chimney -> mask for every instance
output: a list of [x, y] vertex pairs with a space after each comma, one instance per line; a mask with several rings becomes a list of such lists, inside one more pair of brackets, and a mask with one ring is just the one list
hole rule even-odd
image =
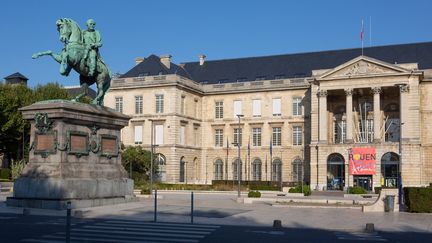
[[160, 60], [163, 65], [167, 68], [170, 69], [171, 57], [173, 56], [169, 55], [162, 55], [161, 57], [160, 55]]
[[200, 66], [202, 66], [204, 64], [206, 56], [202, 54], [200, 56], [199, 54], [199, 58]]
[[144, 61], [145, 59], [142, 57], [137, 57], [135, 60], [136, 65], [137, 65]]

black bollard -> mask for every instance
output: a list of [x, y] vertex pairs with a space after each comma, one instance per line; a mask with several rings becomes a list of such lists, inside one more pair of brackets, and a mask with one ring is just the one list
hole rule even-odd
[[66, 243], [70, 243], [70, 235], [71, 219], [71, 203], [69, 200], [67, 203], [67, 210], [66, 227]]
[[367, 223], [366, 226], [365, 231], [368, 233], [373, 233], [374, 231], [374, 224], [372, 223]]
[[281, 229], [282, 228], [282, 224], [281, 220], [274, 220], [273, 224], [273, 228], [276, 229]]
[[194, 212], [194, 194], [195, 193], [191, 192], [191, 224], [193, 224]]
[[154, 198], [154, 222], [157, 222], [157, 189], [155, 189]]

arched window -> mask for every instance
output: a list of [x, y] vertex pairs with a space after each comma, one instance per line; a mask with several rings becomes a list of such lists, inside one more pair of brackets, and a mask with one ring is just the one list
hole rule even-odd
[[339, 153], [329, 154], [327, 161], [327, 190], [343, 190], [345, 183], [345, 161], [342, 155], [338, 154]]
[[158, 178], [161, 182], [165, 182], [166, 180], [166, 159], [164, 155], [159, 153], [157, 154], [155, 154], [154, 163], [157, 167], [157, 172]]
[[381, 186], [388, 187], [398, 187], [399, 179], [399, 157], [396, 153], [390, 152], [388, 152], [383, 155], [381, 159], [381, 175], [383, 178], [383, 185]]
[[185, 182], [186, 165], [186, 162], [184, 157], [185, 156], [181, 157], [180, 162], [180, 171], [179, 182]]
[[277, 158], [272, 161], [271, 173], [272, 177], [272, 181], [279, 181], [281, 180], [282, 172], [282, 161], [278, 158]]
[[223, 161], [221, 159], [217, 159], [214, 163], [214, 180], [223, 180]]
[[292, 162], [292, 181], [295, 182], [301, 182], [303, 179], [303, 161], [298, 158]]
[[252, 163], [252, 180], [255, 181], [259, 181], [261, 180], [262, 170], [262, 165], [261, 160], [257, 158]]
[[232, 165], [233, 171], [233, 178], [234, 180], [238, 180], [238, 173], [240, 173], [240, 181], [242, 178], [242, 162], [240, 159], [240, 168], [238, 168], [239, 159], [238, 159], [234, 160], [234, 161]]

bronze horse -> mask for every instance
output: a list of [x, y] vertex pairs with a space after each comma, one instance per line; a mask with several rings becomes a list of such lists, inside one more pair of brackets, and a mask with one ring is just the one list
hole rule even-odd
[[87, 59], [86, 47], [83, 41], [83, 34], [78, 24], [70, 18], [63, 18], [56, 21], [57, 29], [60, 35], [59, 40], [64, 43], [64, 47], [60, 53], [56, 54], [51, 51], [46, 51], [33, 54], [31, 58], [35, 59], [41, 56], [49, 55], [60, 64], [60, 75], [68, 76], [71, 70], [73, 69], [80, 74], [80, 84], [82, 92], [75, 97], [72, 101], [77, 101], [87, 94], [89, 85], [96, 83], [97, 87], [97, 96], [91, 103], [102, 106], [103, 104], [104, 96], [110, 86], [111, 74], [107, 66], [99, 56], [97, 57], [96, 70], [95, 75], [91, 76], [89, 74], [89, 59]]

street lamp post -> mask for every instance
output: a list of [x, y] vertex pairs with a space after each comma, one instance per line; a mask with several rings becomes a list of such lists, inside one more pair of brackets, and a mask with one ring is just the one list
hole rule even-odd
[[403, 127], [404, 123], [402, 120], [402, 93], [407, 91], [408, 90], [408, 86], [409, 85], [401, 83], [403, 84], [395, 84], [395, 86], [399, 87], [399, 161], [398, 182], [398, 197], [399, 209], [402, 210], [403, 208], [403, 194], [402, 173], [402, 125]]
[[151, 142], [150, 161], [151, 159], [150, 164], [150, 195], [152, 195], [153, 183], [153, 156], [154, 150], [153, 152], [154, 147], [153, 143], [154, 137], [153, 139], [154, 135], [153, 119], [149, 119], [149, 120], [151, 123]]
[[240, 149], [241, 144], [240, 139], [240, 118], [244, 116], [240, 114], [237, 114], [238, 120], [238, 131], [237, 138], [238, 154], [237, 167], [238, 185], [238, 198], [242, 197], [241, 196], [240, 190], [241, 186], [241, 179], [240, 181], [241, 173], [241, 167], [240, 162], [241, 158]]

